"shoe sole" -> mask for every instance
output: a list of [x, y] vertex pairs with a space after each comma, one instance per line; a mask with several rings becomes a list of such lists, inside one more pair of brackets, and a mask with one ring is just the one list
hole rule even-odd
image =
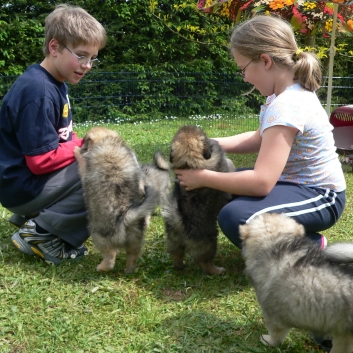
[[11, 238], [11, 240], [13, 244], [17, 249], [23, 253], [31, 256], [35, 256], [41, 259], [45, 262], [50, 265], [59, 265], [64, 261], [66, 260], [71, 261], [75, 261], [80, 259], [85, 256], [84, 254], [80, 256], [78, 256], [74, 258], [60, 259], [53, 257], [48, 254], [43, 254], [38, 248], [34, 247], [29, 244], [24, 240], [23, 240], [19, 234], [19, 231], [16, 231]]
[[63, 260], [53, 257], [47, 254], [43, 254], [38, 248], [34, 247], [29, 244], [24, 240], [23, 240], [19, 234], [19, 231], [16, 231], [11, 238], [11, 240], [14, 245], [17, 249], [23, 253], [31, 256], [35, 256], [43, 260], [47, 263], [49, 264], [60, 265]]

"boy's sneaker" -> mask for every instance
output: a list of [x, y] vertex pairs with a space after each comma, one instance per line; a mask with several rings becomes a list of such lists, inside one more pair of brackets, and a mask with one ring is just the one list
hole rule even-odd
[[74, 247], [66, 243], [66, 247], [68, 248], [68, 252], [70, 253], [70, 258], [73, 259], [78, 259], [84, 256], [86, 256], [88, 255], [88, 251], [87, 247], [83, 244], [77, 247]]
[[21, 226], [19, 230], [12, 235], [11, 239], [12, 243], [22, 252], [28, 255], [39, 257], [48, 263], [57, 265], [61, 264], [63, 260], [76, 260], [88, 254], [88, 250], [83, 244], [76, 248], [73, 247], [58, 237], [50, 233], [37, 233], [35, 222], [31, 219]]

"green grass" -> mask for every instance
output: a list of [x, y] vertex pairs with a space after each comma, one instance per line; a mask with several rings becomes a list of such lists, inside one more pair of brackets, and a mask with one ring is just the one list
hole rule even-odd
[[[220, 233], [219, 248], [215, 263], [227, 269], [226, 275], [219, 277], [206, 276], [188, 257], [186, 269], [182, 272], [174, 271], [170, 258], [166, 252], [163, 221], [158, 213], [153, 218], [146, 236], [146, 243], [137, 273], [133, 275], [124, 275], [125, 254], [119, 255], [114, 270], [106, 274], [97, 273], [95, 268], [102, 258], [93, 248], [90, 239], [87, 244], [90, 250], [90, 255], [77, 263], [66, 263], [56, 267], [46, 265], [38, 259], [24, 255], [10, 245], [10, 238], [15, 229], [6, 221], [11, 213], [0, 207], [0, 353], [101, 353], [105, 352], [124, 353], [132, 352], [151, 353], [255, 352], [311, 353], [320, 351], [311, 342], [308, 334], [292, 330], [287, 340], [280, 348], [268, 349], [259, 342], [259, 337], [265, 330], [260, 309], [253, 290], [243, 273], [244, 265], [240, 252]], [[168, 155], [169, 143], [182, 122], [174, 122], [109, 125], [117, 131], [135, 151], [140, 161], [151, 162], [154, 151], [159, 148]], [[325, 233], [329, 242], [349, 240], [352, 233], [353, 197], [350, 190], [353, 183], [353, 175], [349, 170], [346, 174], [348, 186], [348, 200], [345, 212], [338, 224]], [[182, 123], [194, 123], [202, 126], [210, 136], [224, 136], [241, 131], [232, 124], [225, 122], [194, 121]], [[255, 156], [233, 157], [236, 166], [248, 166], [254, 164]], [[90, 124], [74, 127], [79, 136], [83, 136]]]

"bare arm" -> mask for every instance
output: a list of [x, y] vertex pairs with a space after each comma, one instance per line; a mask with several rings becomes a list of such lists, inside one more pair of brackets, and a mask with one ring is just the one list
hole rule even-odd
[[264, 131], [258, 157], [253, 170], [248, 170], [231, 173], [223, 173], [206, 170], [175, 170], [181, 185], [185, 186], [186, 190], [190, 190], [202, 187], [208, 187], [238, 195], [259, 196], [265, 196], [272, 190], [279, 178], [284, 168], [288, 158], [294, 138], [298, 131], [297, 129], [284, 126], [274, 126]]
[[240, 154], [260, 152], [259, 151], [261, 143], [261, 138], [260, 134], [259, 129], [256, 131], [251, 131], [236, 135], [227, 137], [214, 138], [214, 140], [218, 141], [223, 150], [228, 153], [235, 153]]

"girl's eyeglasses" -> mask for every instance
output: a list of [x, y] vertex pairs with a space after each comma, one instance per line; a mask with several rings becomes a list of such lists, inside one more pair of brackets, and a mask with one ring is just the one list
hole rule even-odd
[[244, 78], [245, 76], [245, 71], [248, 66], [256, 59], [260, 56], [257, 56], [255, 57], [249, 61], [242, 70], [237, 72], [237, 74]]

